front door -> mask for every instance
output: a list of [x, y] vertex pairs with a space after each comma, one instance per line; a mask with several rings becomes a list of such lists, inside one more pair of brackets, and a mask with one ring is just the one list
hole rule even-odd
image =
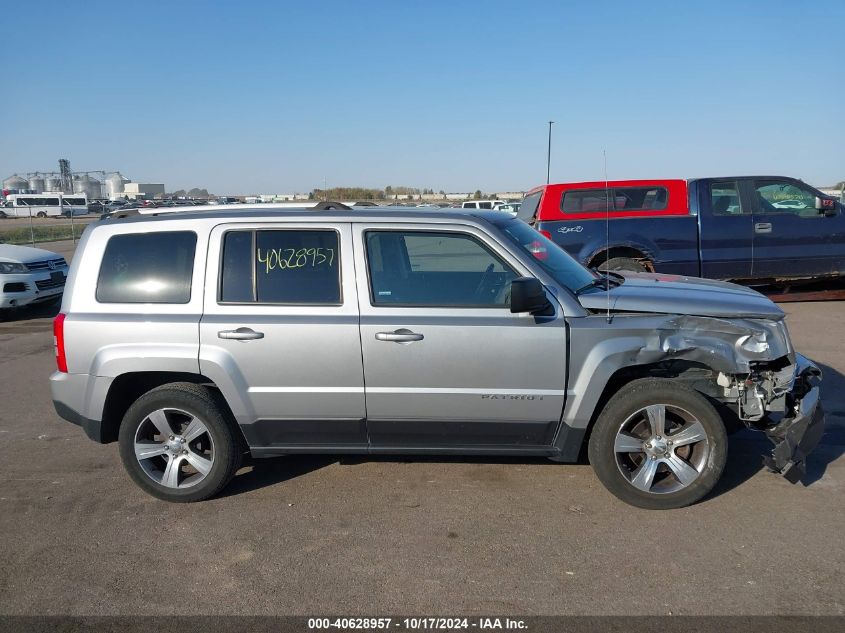
[[827, 217], [815, 207], [816, 192], [802, 183], [788, 179], [765, 178], [752, 180], [754, 203], [754, 267], [755, 277], [782, 279], [805, 278], [832, 274], [834, 266], [834, 250], [838, 225], [837, 218]]
[[226, 225], [215, 228], [210, 239], [204, 311], [200, 326], [200, 370], [220, 386], [251, 446], [270, 449], [284, 447], [303, 450], [324, 447], [363, 449], [366, 445], [363, 373], [358, 325], [358, 311], [351, 243], [351, 225], [347, 223], [316, 223], [300, 224], [277, 222]]
[[512, 314], [509, 309], [510, 280], [529, 273], [483, 232], [464, 226], [439, 225], [435, 231], [431, 226], [392, 224], [355, 224], [354, 230], [369, 440], [373, 449], [444, 447], [486, 448], [550, 446], [561, 418], [566, 384], [566, 327], [558, 306], [554, 317], [536, 318], [526, 314]]

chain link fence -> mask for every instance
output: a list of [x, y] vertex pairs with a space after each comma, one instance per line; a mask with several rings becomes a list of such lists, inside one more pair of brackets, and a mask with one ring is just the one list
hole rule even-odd
[[78, 240], [88, 223], [96, 220], [97, 216], [87, 216], [53, 217], [40, 218], [36, 217], [12, 217], [0, 218], [0, 243], [19, 245], [35, 245], [39, 243], [66, 241], [74, 243]]

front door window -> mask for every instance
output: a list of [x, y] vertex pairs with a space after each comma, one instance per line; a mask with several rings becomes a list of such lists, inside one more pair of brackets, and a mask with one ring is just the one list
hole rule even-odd
[[402, 231], [367, 231], [366, 236], [367, 254], [371, 288], [371, 302], [373, 306], [505, 308], [509, 306], [509, 283], [518, 276], [510, 267], [474, 237], [465, 234], [444, 232]]
[[789, 181], [773, 180], [760, 180], [755, 183], [758, 202], [762, 213], [790, 213], [804, 217], [816, 217], [820, 215], [815, 206], [815, 194], [811, 191]]

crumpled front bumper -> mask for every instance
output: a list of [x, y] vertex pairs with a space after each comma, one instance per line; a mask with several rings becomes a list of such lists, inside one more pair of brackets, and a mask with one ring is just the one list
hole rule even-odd
[[781, 474], [792, 483], [800, 481], [806, 472], [805, 461], [808, 454], [817, 446], [824, 432], [824, 412], [820, 401], [819, 384], [821, 370], [810, 360], [796, 353], [796, 371], [792, 389], [787, 396], [787, 412], [783, 419], [775, 426], [766, 430], [766, 434], [775, 446], [770, 455], [764, 457], [763, 462], [768, 469]]

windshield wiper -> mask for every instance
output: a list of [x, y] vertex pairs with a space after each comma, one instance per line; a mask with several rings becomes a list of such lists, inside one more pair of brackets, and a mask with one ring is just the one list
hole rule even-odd
[[609, 290], [610, 288], [617, 287], [624, 282], [624, 277], [615, 273], [609, 272], [605, 275], [613, 275], [613, 278], [603, 275], [594, 279], [588, 284], [578, 289], [575, 294], [577, 295], [594, 287], [599, 287], [605, 290]]

